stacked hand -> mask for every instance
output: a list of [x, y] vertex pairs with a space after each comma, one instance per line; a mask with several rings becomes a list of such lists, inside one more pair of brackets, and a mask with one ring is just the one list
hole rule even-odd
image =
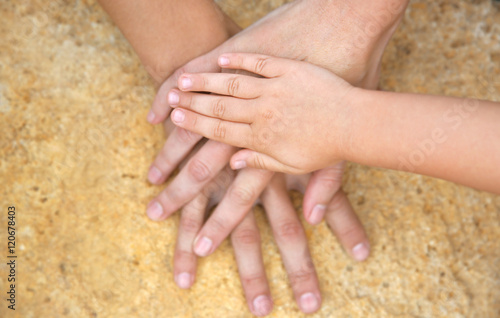
[[[255, 314], [267, 314], [272, 305], [259, 249], [258, 233], [253, 217], [249, 212], [259, 196], [264, 205], [291, 280], [297, 302], [304, 312], [313, 312], [319, 308], [321, 299], [316, 276], [309, 254], [303, 230], [288, 197], [285, 176], [266, 171], [246, 168], [239, 171], [232, 182], [225, 169], [236, 148], [210, 140], [188, 159], [176, 178], [149, 204], [147, 214], [154, 220], [163, 220], [183, 206], [174, 271], [178, 284], [186, 289], [194, 282], [196, 256], [207, 256], [234, 230], [232, 237], [245, 293], [249, 306]], [[176, 71], [160, 88], [148, 119], [154, 124], [164, 122], [171, 110], [169, 104], [183, 104], [187, 95], [180, 96], [178, 101], [170, 93], [183, 73], [218, 72], [222, 69], [217, 63], [218, 55], [228, 52], [252, 52], [305, 60], [339, 74], [353, 84], [371, 88], [376, 88], [381, 54], [402, 14], [395, 15], [388, 21], [382, 21], [378, 30], [367, 35], [361, 22], [371, 20], [371, 10], [384, 10], [367, 5], [361, 11], [341, 2], [302, 0], [283, 6], [254, 25], [240, 33], [209, 53], [195, 59]], [[358, 260], [365, 260], [369, 253], [369, 244], [363, 228], [341, 188], [344, 163], [339, 163], [297, 180], [287, 182], [300, 188], [308, 181], [303, 203], [303, 212], [307, 222], [318, 224], [324, 216], [348, 253]], [[152, 183], [161, 185], [202, 139], [201, 135], [176, 127], [170, 134], [161, 152], [152, 165], [148, 177]], [[224, 179], [227, 189], [216, 209], [202, 227], [203, 218], [212, 194], [222, 189], [215, 180]], [[297, 173], [297, 162], [280, 162], [289, 167], [288, 171]], [[361, 36], [365, 40], [362, 48], [357, 47], [354, 40]], [[233, 116], [251, 116], [244, 111]], [[171, 122], [165, 121], [166, 128], [172, 127]], [[213, 192], [214, 182], [219, 190]], [[315, 170], [315, 166], [309, 166], [309, 171]]]

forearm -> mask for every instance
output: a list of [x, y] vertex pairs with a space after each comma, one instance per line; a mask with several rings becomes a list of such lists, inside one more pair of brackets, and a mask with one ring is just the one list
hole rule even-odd
[[209, 51], [227, 39], [231, 34], [235, 32], [236, 26], [229, 18], [220, 11], [212, 0], [184, 0], [180, 1], [170, 0], [98, 0], [116, 24], [130, 43], [148, 71], [156, 81], [161, 82], [167, 78], [174, 70], [194, 58]]
[[440, 178], [500, 194], [500, 103], [485, 101], [436, 96], [369, 91], [363, 91], [358, 100], [358, 104], [353, 106], [353, 130], [350, 136], [350, 151], [347, 159], [361, 164], [408, 171]]

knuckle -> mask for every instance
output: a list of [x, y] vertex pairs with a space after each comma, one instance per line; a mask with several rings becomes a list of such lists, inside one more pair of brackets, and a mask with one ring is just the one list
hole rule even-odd
[[223, 117], [223, 116], [225, 112], [225, 105], [222, 99], [223, 98], [216, 98], [213, 105], [213, 113], [214, 117], [220, 118]]
[[201, 182], [205, 181], [210, 177], [211, 173], [211, 171], [209, 167], [202, 161], [198, 159], [194, 159], [189, 163], [188, 167], [188, 171], [189, 173], [196, 181]]
[[310, 281], [310, 280], [314, 279], [314, 275], [315, 275], [314, 271], [309, 269], [299, 269], [299, 270], [289, 273], [289, 277], [290, 283], [293, 287], [304, 282]]
[[267, 58], [258, 58], [255, 64], [255, 68], [254, 73], [259, 74], [263, 72], [267, 64], [268, 60]]
[[339, 188], [341, 184], [342, 180], [342, 176], [332, 175], [328, 175], [330, 176], [325, 176], [320, 179], [321, 187], [322, 187], [330, 191], [337, 191]]
[[198, 138], [197, 137], [198, 135], [188, 130], [178, 127], [176, 127], [176, 134], [179, 140], [184, 143], [191, 143], [196, 142]]
[[218, 121], [214, 128], [214, 137], [221, 139], [225, 139], [226, 133], [226, 128], [225, 124], [221, 121]]
[[253, 159], [253, 163], [254, 167], [258, 169], [267, 170], [266, 168], [266, 164], [262, 157], [259, 155], [254, 155]]
[[214, 233], [218, 233], [219, 235], [227, 232], [227, 226], [223, 219], [220, 219], [215, 213], [209, 220], [209, 221], [208, 225], [212, 228], [213, 232]]
[[276, 237], [282, 239], [286, 240], [287, 239], [296, 239], [300, 238], [303, 234], [303, 230], [299, 222], [291, 221], [286, 221], [288, 222], [284, 222], [277, 227], [276, 232]]
[[196, 260], [196, 256], [193, 252], [180, 249], [176, 249], [174, 255], [174, 263], [179, 264], [177, 263], [188, 262], [194, 263]]
[[240, 84], [240, 82], [238, 78], [237, 77], [233, 77], [228, 80], [227, 87], [229, 95], [231, 95], [233, 96], [237, 94], [239, 90]]
[[251, 275], [247, 275], [243, 274], [242, 276], [241, 274], [241, 279], [242, 285], [247, 286], [263, 285], [266, 284], [266, 278], [265, 276], [261, 274]]
[[346, 198], [344, 193], [341, 190], [335, 194], [330, 203], [329, 208], [334, 214], [337, 214], [345, 210], [346, 206], [346, 204], [350, 204], [349, 203]]
[[231, 189], [229, 194], [231, 201], [240, 206], [247, 206], [252, 204], [254, 200], [255, 196], [255, 191], [249, 187], [242, 186], [238, 186]]
[[184, 232], [191, 233], [196, 233], [201, 227], [201, 221], [195, 218], [187, 216], [182, 216], [180, 222], [180, 227]]
[[233, 240], [235, 245], [256, 245], [260, 244], [260, 239], [259, 232], [253, 229], [243, 229], [236, 231], [233, 235]]
[[360, 233], [360, 228], [354, 224], [351, 224], [351, 225], [338, 229], [338, 233], [337, 231], [338, 236], [344, 240], [348, 241], [354, 241], [354, 238], [358, 238]]

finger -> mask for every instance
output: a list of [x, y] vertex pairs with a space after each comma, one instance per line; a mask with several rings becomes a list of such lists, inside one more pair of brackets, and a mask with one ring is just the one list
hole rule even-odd
[[341, 162], [335, 165], [314, 172], [312, 175], [305, 192], [303, 202], [303, 211], [305, 219], [311, 224], [315, 225], [320, 223], [323, 219], [327, 206], [330, 202], [335, 194], [340, 188], [342, 184], [342, 179], [345, 163], [346, 162]]
[[[239, 151], [233, 155], [230, 161], [231, 168], [236, 170], [244, 168], [249, 167], [257, 169], [268, 170], [278, 172], [283, 172], [293, 174], [298, 174], [302, 172], [297, 169], [293, 168], [283, 164], [277, 160], [269, 156], [249, 149]], [[247, 148], [249, 147], [241, 146]]]
[[195, 73], [202, 72], [220, 72], [220, 68], [215, 61], [214, 53], [210, 53], [208, 54], [197, 58], [188, 63], [174, 72], [160, 87], [153, 102], [152, 107], [147, 117], [148, 121], [152, 124], [157, 124], [164, 121], [170, 113], [171, 109], [168, 103], [167, 94], [173, 88], [177, 86], [177, 81], [181, 75], [187, 72]]
[[201, 192], [194, 200], [190, 202], [183, 208], [181, 213], [174, 256], [174, 279], [176, 283], [180, 288], [185, 289], [190, 288], [194, 282], [196, 274], [197, 257], [192, 250], [192, 244], [196, 235], [203, 223], [204, 214], [208, 203], [208, 197]]
[[183, 92], [176, 89], [174, 89], [169, 92], [168, 98], [172, 107], [181, 107], [206, 116], [221, 119], [228, 121], [244, 123], [250, 123], [253, 121], [255, 110], [255, 105], [251, 105], [251, 101], [247, 100], [234, 98], [218, 95]]
[[296, 62], [290, 60], [258, 54], [242, 53], [225, 53], [219, 57], [218, 62], [222, 68], [245, 70], [262, 76], [268, 78], [278, 77], [282, 75], [292, 67]]
[[305, 313], [311, 313], [317, 311], [321, 305], [321, 296], [319, 288], [318, 280], [308, 247], [306, 237], [302, 226], [285, 188], [285, 182], [282, 175], [277, 174], [261, 197], [277, 244], [279, 249], [297, 302], [301, 310]]
[[267, 171], [252, 169], [244, 169], [238, 173], [234, 181], [228, 189], [224, 197], [198, 234], [194, 244], [194, 251], [199, 256], [207, 256], [212, 253], [240, 222], [250, 210], [252, 206], [268, 183], [274, 173]]
[[154, 199], [148, 204], [147, 215], [153, 220], [159, 221], [165, 219], [185, 204], [194, 198], [224, 167], [228, 163], [229, 157], [236, 151], [233, 147], [213, 141], [208, 141], [188, 162], [181, 170], [174, 180]]
[[173, 123], [180, 127], [206, 137], [209, 139], [232, 145], [238, 147], [251, 147], [251, 142], [253, 134], [252, 128], [249, 124], [241, 123], [237, 123], [209, 117], [181, 108], [177, 108], [172, 112], [171, 117]]
[[370, 248], [369, 241], [363, 226], [352, 207], [345, 193], [340, 189], [334, 196], [327, 208], [325, 216], [326, 221], [339, 240], [341, 244], [350, 256], [357, 261], [363, 261], [370, 255]]
[[267, 316], [272, 310], [273, 304], [271, 299], [270, 292], [262, 257], [260, 236], [253, 212], [249, 212], [245, 217], [241, 223], [234, 230], [231, 235], [231, 242], [233, 247], [241, 281], [247, 303], [252, 313], [257, 316]]
[[148, 173], [148, 180], [154, 184], [162, 184], [193, 148], [202, 138], [202, 136], [179, 127], [176, 127], [168, 137], [164, 145], [151, 166]]
[[262, 92], [263, 79], [259, 79], [252, 76], [234, 74], [224, 73], [210, 73], [188, 74], [186, 73], [181, 76], [178, 81], [178, 86], [181, 91], [191, 91], [206, 92], [243, 98], [256, 98], [260, 96]]

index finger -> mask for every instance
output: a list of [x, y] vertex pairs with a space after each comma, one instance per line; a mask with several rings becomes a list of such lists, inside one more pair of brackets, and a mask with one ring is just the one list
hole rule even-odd
[[238, 69], [248, 71], [262, 76], [268, 78], [272, 78], [282, 76], [296, 61], [259, 54], [241, 53], [225, 53], [219, 57], [218, 62], [222, 68], [231, 69]]

